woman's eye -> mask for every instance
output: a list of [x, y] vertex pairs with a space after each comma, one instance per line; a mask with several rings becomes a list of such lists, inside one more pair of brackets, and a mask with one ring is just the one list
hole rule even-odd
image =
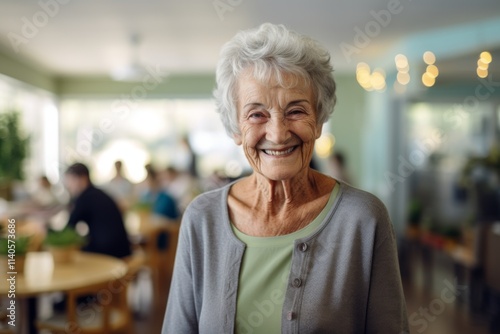
[[295, 109], [288, 112], [289, 115], [296, 115], [303, 114], [304, 112], [303, 110], [299, 109]]
[[249, 118], [259, 119], [264, 117], [264, 114], [260, 113], [253, 113], [249, 115]]

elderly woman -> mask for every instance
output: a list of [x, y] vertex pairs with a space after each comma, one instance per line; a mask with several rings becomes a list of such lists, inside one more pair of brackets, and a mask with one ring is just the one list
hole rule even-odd
[[193, 333], [398, 333], [408, 331], [405, 305], [400, 278], [393, 230], [385, 207], [377, 198], [309, 168], [315, 142], [335, 105], [335, 88], [329, 54], [313, 40], [288, 30], [283, 26], [264, 24], [257, 29], [240, 32], [224, 46], [217, 69], [217, 87], [215, 94], [219, 112], [227, 132], [243, 150], [253, 170], [251, 175], [217, 190], [203, 194], [190, 203], [183, 218], [173, 278], [162, 333], [176, 334]]

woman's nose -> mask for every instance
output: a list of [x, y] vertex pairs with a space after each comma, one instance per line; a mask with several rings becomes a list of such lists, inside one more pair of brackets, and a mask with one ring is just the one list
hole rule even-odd
[[287, 120], [282, 118], [272, 118], [267, 125], [266, 139], [276, 144], [281, 144], [286, 143], [291, 136], [291, 134], [289, 130], [289, 126]]

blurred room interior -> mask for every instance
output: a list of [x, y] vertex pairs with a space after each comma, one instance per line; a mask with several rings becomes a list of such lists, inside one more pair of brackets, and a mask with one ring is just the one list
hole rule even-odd
[[[64, 275], [55, 286], [42, 285], [39, 272], [49, 270], [48, 281], [54, 278], [61, 263], [48, 257], [49, 235], [63, 228], [68, 218], [68, 195], [63, 184], [65, 168], [78, 161], [89, 165], [93, 182], [106, 191], [118, 202], [133, 249], [133, 258], [102, 264], [107, 282], [128, 276], [123, 285], [128, 300], [116, 312], [124, 311], [123, 328], [145, 333], [160, 333], [175, 251], [179, 217], [156, 212], [146, 193], [152, 179], [175, 200], [180, 215], [194, 196], [248, 174], [251, 170], [240, 148], [224, 133], [212, 96], [215, 80], [215, 67], [221, 46], [239, 30], [255, 27], [264, 22], [280, 23], [318, 40], [331, 51], [339, 103], [315, 145], [315, 168], [377, 195], [388, 207], [398, 239], [401, 272], [405, 288], [411, 333], [500, 333], [500, 325], [500, 215], [500, 4], [499, 0], [457, 1], [366, 0], [353, 2], [216, 0], [212, 1], [89, 1], [49, 0], [31, 1], [1, 0], [0, 9], [0, 218], [4, 240], [14, 220], [18, 241], [26, 237], [25, 257], [18, 244], [19, 258], [26, 257], [23, 291], [17, 291], [18, 309], [16, 329], [7, 325], [8, 284], [2, 282], [1, 331], [31, 333], [56, 313], [52, 302], [73, 287], [64, 288]], [[78, 274], [81, 281], [99, 279], [90, 266]], [[76, 224], [77, 232], [84, 235], [88, 227]], [[116, 161], [121, 161], [121, 170], [117, 173]], [[35, 262], [39, 269], [27, 268]]]

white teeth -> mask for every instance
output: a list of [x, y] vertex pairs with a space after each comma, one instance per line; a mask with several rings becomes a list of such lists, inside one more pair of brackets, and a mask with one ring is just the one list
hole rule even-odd
[[288, 149], [283, 151], [268, 150], [264, 150], [264, 151], [266, 154], [276, 156], [285, 155], [293, 151], [294, 147], [292, 147]]

